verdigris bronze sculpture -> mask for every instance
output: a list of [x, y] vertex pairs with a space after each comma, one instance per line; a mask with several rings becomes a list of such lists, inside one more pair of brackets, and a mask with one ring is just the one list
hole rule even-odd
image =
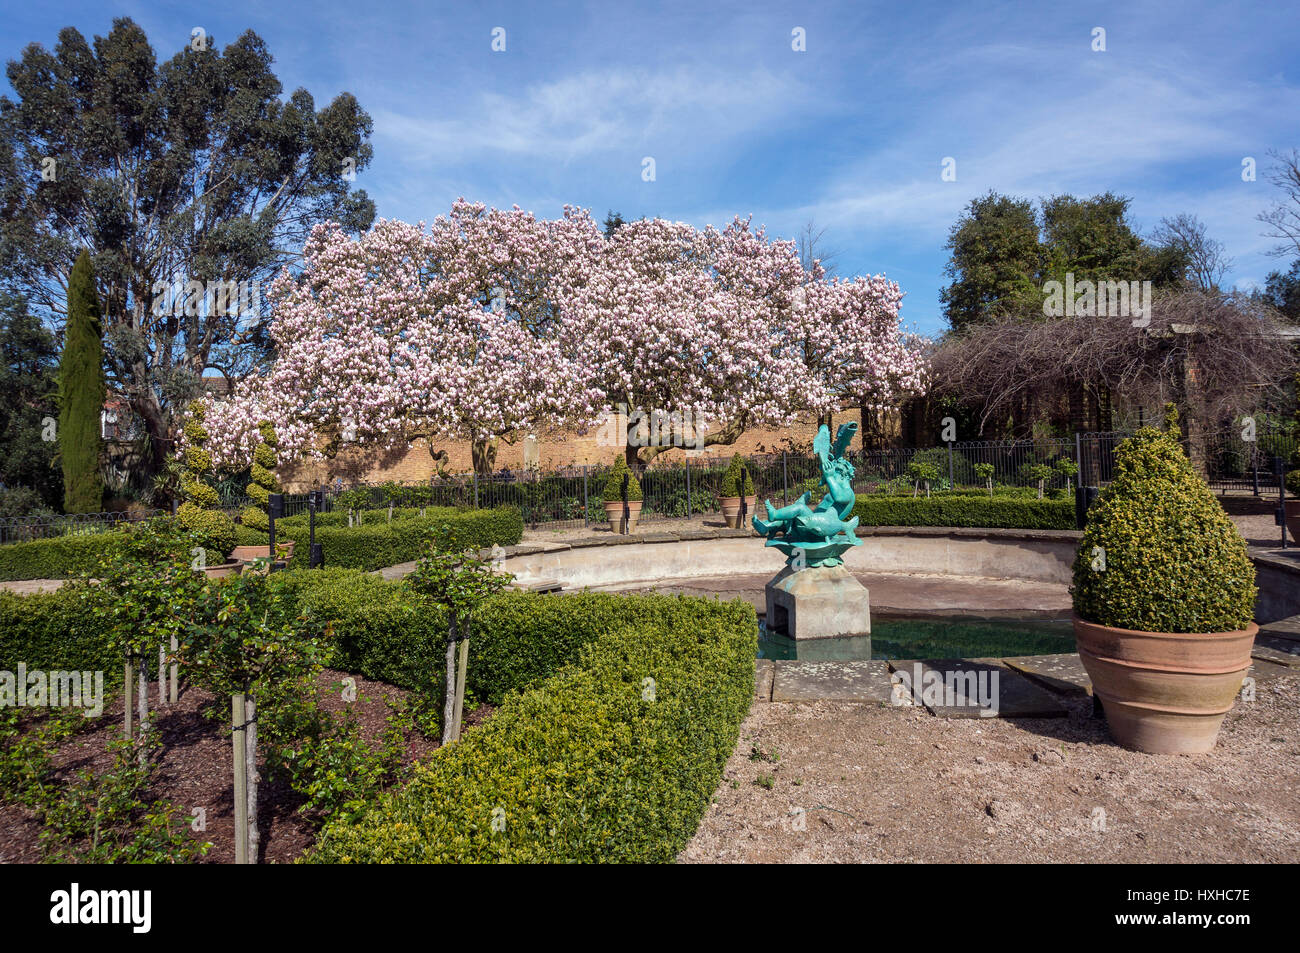
[[862, 544], [856, 535], [857, 517], [849, 518], [857, 498], [851, 485], [855, 469], [844, 453], [857, 430], [857, 423], [849, 422], [839, 427], [833, 447], [826, 425], [821, 426], [814, 440], [814, 449], [819, 461], [826, 493], [816, 507], [809, 506], [811, 494], [806, 492], [793, 504], [777, 509], [766, 500], [767, 520], [755, 516], [752, 521], [754, 528], [767, 538], [766, 546], [777, 548], [787, 555], [787, 565], [795, 568], [843, 565], [842, 554], [848, 549]]
[[809, 505], [811, 495], [805, 492], [796, 503], [778, 509], [766, 502], [766, 520], [755, 515], [752, 526], [767, 538], [765, 546], [778, 549], [787, 555], [786, 566], [766, 585], [767, 629], [798, 640], [870, 635], [869, 592], [843, 564], [843, 554], [862, 542], [856, 535], [858, 517], [850, 517], [856, 498], [852, 485], [854, 468], [844, 454], [858, 427], [854, 422], [841, 425], [832, 446], [828, 427], [820, 427], [814, 442], [826, 493], [815, 507]]

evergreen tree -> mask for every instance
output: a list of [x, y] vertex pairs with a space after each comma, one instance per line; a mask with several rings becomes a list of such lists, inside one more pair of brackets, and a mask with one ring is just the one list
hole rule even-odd
[[100, 418], [106, 395], [103, 355], [101, 313], [89, 254], [84, 249], [77, 259], [68, 281], [65, 342], [59, 371], [60, 405], [58, 436], [65, 490], [64, 508], [67, 513], [97, 512], [101, 509], [103, 490], [99, 469], [101, 446]]
[[57, 412], [57, 372], [59, 353], [55, 337], [28, 308], [26, 301], [16, 296], [0, 294], [0, 484], [8, 488], [27, 487], [35, 491], [46, 505], [59, 507], [63, 494], [61, 476], [55, 457], [56, 445], [53, 429], [46, 426], [43, 421]]

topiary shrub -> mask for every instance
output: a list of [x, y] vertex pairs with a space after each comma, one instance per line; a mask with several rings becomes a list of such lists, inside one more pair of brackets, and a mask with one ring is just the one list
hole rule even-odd
[[181, 492], [185, 500], [176, 512], [177, 522], [186, 530], [197, 535], [205, 549], [216, 552], [223, 560], [233, 549], [236, 543], [235, 525], [233, 520], [218, 508], [220, 500], [215, 490], [206, 480], [213, 470], [213, 462], [210, 452], [204, 448], [210, 436], [203, 425], [204, 408], [201, 402], [195, 401], [188, 406], [188, 418], [183, 427], [185, 445], [180, 454], [183, 469], [180, 481]]
[[[723, 477], [719, 492], [720, 498], [730, 498], [747, 497], [755, 495], [755, 489], [752, 477], [753, 469], [747, 460], [740, 454], [736, 452], [733, 456]], [[741, 481], [742, 469], [746, 478], [742, 492]]]
[[1117, 448], [1114, 481], [1102, 491], [1091, 511], [1074, 564], [1072, 593], [1075, 612], [1087, 622], [1131, 630], [1177, 633], [1205, 633], [1240, 630], [1252, 621], [1256, 595], [1255, 572], [1242, 537], [1205, 482], [1198, 476], [1179, 443], [1175, 412], [1167, 411], [1168, 430], [1144, 428]]
[[605, 502], [622, 502], [622, 483], [624, 475], [628, 475], [628, 501], [639, 501], [643, 499], [641, 487], [635, 474], [631, 472], [624, 457], [620, 455], [616, 460], [613, 468], [605, 484], [602, 496]]
[[271, 493], [280, 492], [281, 488], [274, 474], [278, 459], [275, 450], [278, 441], [271, 422], [263, 420], [258, 425], [261, 442], [254, 448], [251, 472], [252, 481], [245, 492], [255, 503], [241, 511], [240, 520], [245, 527], [264, 532], [269, 531], [269, 518], [266, 511]]

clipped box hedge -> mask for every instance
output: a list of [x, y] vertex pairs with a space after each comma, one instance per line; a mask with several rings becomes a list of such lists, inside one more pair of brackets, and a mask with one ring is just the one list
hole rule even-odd
[[858, 517], [860, 526], [911, 526], [1052, 529], [1075, 529], [1075, 507], [1072, 499], [1010, 496], [987, 496], [956, 494], [927, 497], [910, 497], [868, 494], [858, 496], [852, 514]]
[[[409, 784], [384, 796], [356, 825], [327, 824], [311, 861], [337, 861], [670, 861], [695, 831], [734, 746], [753, 691], [756, 617], [751, 604], [675, 596], [584, 593], [567, 597], [505, 592], [489, 600], [472, 623], [467, 684], [475, 696], [502, 705], [490, 721], [434, 755]], [[440, 697], [443, 685], [446, 620], [440, 611], [421, 605], [405, 582], [391, 582], [358, 570], [291, 570], [277, 577], [292, 590], [300, 612], [329, 627], [333, 641], [331, 666]], [[32, 668], [103, 670], [113, 682], [122, 665], [83, 585], [74, 584], [54, 593], [23, 596], [0, 592], [0, 669], [13, 671], [20, 660]], [[505, 820], [505, 830], [492, 830], [495, 808]]]
[[0, 591], [0, 671], [15, 671], [19, 663], [25, 663], [28, 669], [96, 671], [103, 670], [107, 681], [120, 682], [123, 658], [109, 647], [109, 636], [106, 624], [94, 613], [88, 590], [81, 584], [70, 584], [54, 592], [23, 595]]
[[[478, 548], [513, 545], [521, 540], [524, 528], [521, 513], [517, 508], [471, 509], [437, 508], [430, 507], [424, 516], [410, 515], [389, 522], [377, 514], [370, 516], [373, 521], [351, 527], [316, 524], [316, 542], [323, 546], [325, 566], [372, 570], [420, 558], [426, 550], [426, 537], [429, 532], [446, 528], [470, 545]], [[307, 567], [309, 533], [306, 518], [294, 517], [283, 521], [277, 521], [277, 540], [291, 539], [296, 543], [290, 567]]]
[[112, 531], [101, 533], [63, 536], [4, 545], [0, 547], [0, 581], [40, 579], [61, 579], [76, 575], [94, 564], [99, 554], [110, 544]]
[[[437, 750], [406, 785], [386, 793], [355, 823], [327, 823], [307, 861], [320, 863], [613, 862], [670, 862], [691, 838], [718, 784], [752, 697], [756, 632], [754, 611], [748, 604], [679, 598], [603, 596], [576, 608], [567, 597], [516, 595], [494, 600], [493, 617], [506, 626], [505, 639], [487, 623], [471, 645], [470, 679], [483, 677], [500, 689], [513, 677], [532, 687], [507, 693], [499, 710], [482, 726], [468, 731], [458, 743]], [[547, 637], [585, 609], [629, 618], [629, 624], [554, 648]], [[478, 656], [476, 677], [475, 642], [504, 648], [529, 642], [536, 658], [521, 667], [501, 668]], [[547, 666], [561, 666], [543, 679]]]

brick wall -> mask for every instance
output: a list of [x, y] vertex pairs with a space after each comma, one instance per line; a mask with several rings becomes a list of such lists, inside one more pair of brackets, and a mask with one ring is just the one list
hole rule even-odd
[[[288, 492], [298, 492], [342, 478], [344, 484], [395, 482], [411, 484], [427, 481], [439, 467], [431, 455], [428, 439], [418, 438], [406, 446], [386, 451], [374, 446], [346, 446], [331, 460], [307, 460], [279, 467], [277, 475]], [[571, 465], [595, 465], [612, 463], [620, 451], [598, 429], [583, 433], [561, 430], [537, 431], [535, 450], [526, 447], [526, 434], [511, 443], [499, 440], [493, 469], [523, 470], [527, 451], [543, 471]], [[701, 451], [689, 451], [693, 457], [712, 456], [729, 458], [733, 454], [791, 451], [809, 452], [818, 426], [815, 418], [808, 416], [787, 427], [753, 429], [742, 434], [735, 444], [710, 446]], [[447, 455], [441, 467], [448, 472], [463, 473], [472, 470], [470, 442], [434, 441], [434, 450]], [[832, 435], [841, 423], [861, 421], [856, 407], [833, 415]], [[660, 455], [659, 460], [666, 463], [679, 462], [684, 458], [682, 449], [674, 449]], [[860, 435], [853, 440], [852, 449], [860, 449]]]

